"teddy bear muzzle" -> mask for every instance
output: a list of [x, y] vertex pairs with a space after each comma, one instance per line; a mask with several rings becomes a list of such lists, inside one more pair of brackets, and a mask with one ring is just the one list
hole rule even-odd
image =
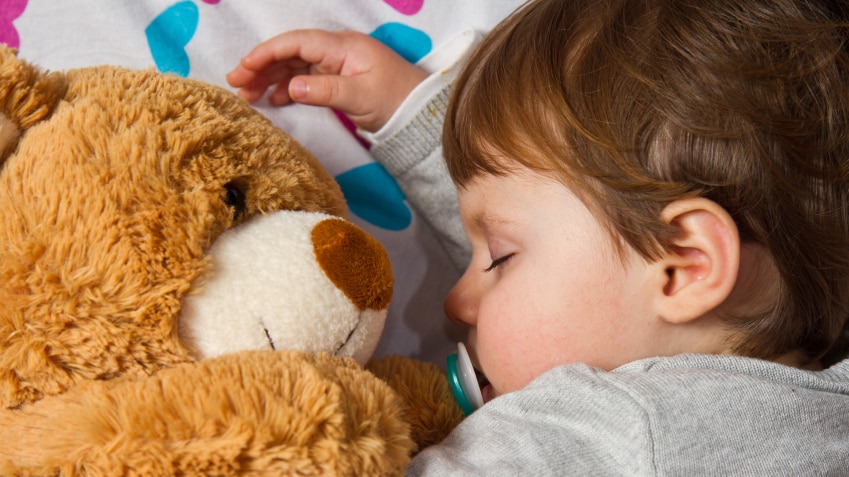
[[260, 215], [222, 234], [209, 248], [210, 270], [183, 299], [179, 322], [180, 340], [200, 359], [246, 350], [260, 349], [323, 352], [351, 358], [362, 364], [370, 358], [381, 335], [392, 293], [393, 279], [390, 262], [383, 246], [367, 233], [347, 220], [319, 213], [280, 210], [271, 214]]

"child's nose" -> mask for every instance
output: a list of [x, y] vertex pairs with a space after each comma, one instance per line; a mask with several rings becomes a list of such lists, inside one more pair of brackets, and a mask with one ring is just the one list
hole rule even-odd
[[444, 304], [444, 310], [447, 317], [453, 321], [469, 326], [473, 326], [476, 324], [477, 308], [477, 302], [471, 286], [469, 286], [467, 275], [463, 275], [447, 295]]

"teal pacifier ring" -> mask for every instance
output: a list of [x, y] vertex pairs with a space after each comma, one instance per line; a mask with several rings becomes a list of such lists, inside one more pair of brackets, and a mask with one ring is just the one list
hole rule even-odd
[[455, 353], [447, 356], [447, 369], [450, 387], [455, 400], [466, 416], [470, 415], [475, 409], [466, 397], [462, 388], [462, 384], [460, 383], [457, 368], [457, 354]]
[[468, 416], [483, 404], [483, 399], [471, 361], [463, 343], [458, 343], [458, 353], [448, 355], [446, 361], [446, 367], [449, 383], [453, 396], [463, 412]]

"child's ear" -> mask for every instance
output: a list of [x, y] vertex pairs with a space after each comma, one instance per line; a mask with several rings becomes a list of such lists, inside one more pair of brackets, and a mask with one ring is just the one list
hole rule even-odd
[[685, 323], [696, 319], [721, 305], [730, 294], [736, 282], [740, 259], [740, 242], [736, 225], [726, 210], [714, 202], [704, 198], [689, 198], [676, 201], [667, 206], [660, 215], [662, 219], [677, 229], [678, 234], [670, 251], [653, 264], [658, 280], [653, 283], [663, 284], [656, 292], [658, 315], [665, 321], [672, 323]]

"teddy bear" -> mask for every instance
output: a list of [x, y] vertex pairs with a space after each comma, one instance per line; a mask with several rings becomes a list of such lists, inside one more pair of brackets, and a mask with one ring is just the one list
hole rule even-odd
[[381, 245], [347, 219], [344, 198], [336, 183], [309, 152], [232, 93], [212, 85], [167, 74], [102, 66], [49, 73], [19, 58], [15, 50], [0, 47], [0, 430], [0, 475], [397, 475], [419, 449], [441, 440], [462, 418], [442, 371], [432, 364], [398, 356], [370, 359], [382, 329], [392, 290], [391, 266]]

